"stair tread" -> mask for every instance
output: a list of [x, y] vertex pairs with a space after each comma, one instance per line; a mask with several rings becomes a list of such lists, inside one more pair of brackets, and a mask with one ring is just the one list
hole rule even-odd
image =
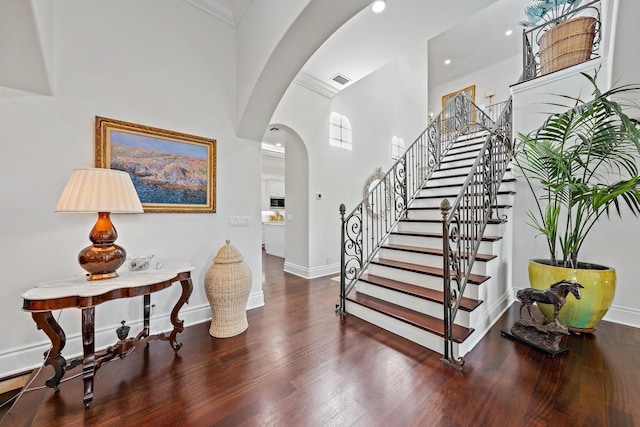
[[[422, 265], [409, 263], [387, 259], [381, 258], [370, 262], [374, 264], [405, 270], [437, 277], [444, 277], [444, 270], [440, 268]], [[468, 283], [471, 284], [480, 285], [486, 281], [491, 277], [478, 274], [470, 274], [468, 278]]]
[[[421, 188], [424, 190], [435, 189], [440, 188], [461, 187], [462, 187], [463, 183], [464, 182], [448, 184], [443, 184], [429, 185], [433, 179], [429, 179], [424, 187]], [[515, 182], [517, 180], [514, 178], [506, 178], [501, 181], [503, 183]], [[434, 180], [436, 179], [440, 179], [438, 178], [434, 178]]]
[[[359, 280], [378, 286], [421, 298], [442, 304], [444, 300], [444, 292], [411, 284], [379, 276], [367, 274], [364, 274]], [[484, 302], [482, 301], [464, 297], [462, 297], [460, 305], [460, 309], [464, 311], [470, 312], [474, 310]]]
[[[411, 223], [442, 223], [442, 219], [410, 219], [401, 219], [400, 222]], [[489, 224], [502, 224], [507, 222], [506, 219], [496, 218], [491, 218], [486, 222]], [[471, 222], [467, 220], [460, 220], [460, 223], [466, 224]], [[473, 222], [479, 224], [482, 222], [479, 220]]]
[[[449, 156], [454, 156], [463, 154], [474, 153], [478, 153], [480, 150], [482, 146], [484, 140], [479, 143], [475, 144], [469, 144], [462, 147], [457, 147], [453, 148], [453, 147], [445, 154], [445, 158]], [[455, 152], [450, 152], [453, 150], [460, 150]]]
[[[443, 199], [448, 197], [453, 198], [457, 197], [458, 195], [459, 194], [455, 194], [451, 193], [453, 194], [441, 195], [437, 195], [419, 196], [415, 198], [415, 200], [426, 199], [441, 198]], [[515, 195], [516, 193], [515, 191], [509, 190], [504, 190], [502, 191], [498, 191], [497, 195]]]
[[473, 155], [475, 156], [470, 156], [462, 157], [454, 159], [446, 159], [446, 156], [441, 162], [441, 164], [448, 163], [457, 162], [455, 161], [469, 160], [476, 159], [477, 156]]
[[[464, 172], [465, 173], [459, 172], [433, 177], [433, 176], [428, 179], [430, 180], [437, 180], [451, 178], [459, 178], [468, 176], [468, 171]], [[451, 169], [449, 170], [457, 169], [469, 168], [472, 166], [458, 166], [460, 167], [450, 168]], [[433, 172], [440, 172], [445, 171], [449, 169], [437, 169]], [[507, 172], [511, 172], [511, 168], [507, 168], [506, 170], [505, 168], [505, 173]], [[504, 178], [507, 179], [514, 179], [515, 181], [515, 178]]]
[[[401, 235], [416, 236], [421, 237], [442, 238], [442, 232], [416, 232], [414, 231], [410, 232], [404, 231], [402, 232], [398, 231], [394, 231], [389, 234]], [[495, 241], [503, 239], [501, 236], [491, 236], [483, 235], [482, 240], [485, 241]]]
[[[383, 248], [402, 251], [421, 253], [424, 254], [442, 256], [443, 252], [442, 249], [430, 248], [419, 247], [415, 246], [394, 244], [387, 244], [381, 247]], [[478, 253], [476, 256], [476, 261], [487, 262], [498, 257], [495, 255]], [[466, 258], [466, 253], [462, 253], [461, 256]]]
[[[440, 211], [442, 209], [438, 206], [432, 206], [430, 207], [410, 207], [406, 210], [413, 211], [436, 210]], [[511, 208], [514, 206], [507, 204], [498, 204], [496, 205], [492, 205], [491, 208], [506, 209]], [[459, 208], [463, 209], [480, 208], [484, 208], [484, 206], [462, 206]]]
[[[377, 298], [362, 294], [356, 292], [354, 296], [347, 297], [348, 300], [401, 321], [437, 335], [444, 338], [444, 331], [443, 320], [414, 311], [398, 305], [381, 300]], [[453, 341], [457, 343], [462, 343], [473, 333], [473, 329], [467, 328], [454, 324], [452, 329]]]

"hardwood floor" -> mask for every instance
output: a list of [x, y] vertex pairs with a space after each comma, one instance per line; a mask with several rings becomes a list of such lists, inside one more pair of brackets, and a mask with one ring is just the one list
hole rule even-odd
[[[153, 342], [146, 348], [102, 366], [96, 375], [93, 406], [85, 411], [82, 402], [82, 379], [78, 377], [62, 384], [59, 392], [44, 389], [25, 393], [5, 419], [4, 425], [65, 426], [86, 425], [179, 426], [488, 426], [640, 426], [640, 330], [602, 321], [594, 335], [572, 336], [567, 340], [569, 354], [552, 358], [501, 336], [500, 329], [511, 326], [518, 310], [514, 305], [466, 359], [465, 372], [459, 372], [439, 362], [439, 355], [349, 315], [343, 318], [334, 312], [338, 294], [338, 282], [325, 278], [308, 281], [282, 272], [283, 259], [264, 256], [266, 307], [248, 311], [249, 329], [236, 337], [218, 340], [208, 335], [208, 323], [188, 327], [178, 338], [185, 344], [176, 357], [166, 343]], [[52, 373], [46, 367], [32, 386], [43, 383]], [[67, 373], [67, 378], [81, 371], [77, 368]]]

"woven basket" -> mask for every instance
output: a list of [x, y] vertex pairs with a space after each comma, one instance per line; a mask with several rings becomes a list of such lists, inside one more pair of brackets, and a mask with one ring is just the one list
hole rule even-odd
[[209, 334], [214, 337], [221, 338], [231, 337], [240, 334], [248, 328], [246, 313], [246, 307], [251, 287], [252, 277], [251, 272], [238, 250], [227, 240], [226, 245], [222, 247], [214, 258], [214, 262], [209, 269], [205, 277], [205, 289], [212, 313], [212, 319]]
[[591, 56], [593, 43], [597, 21], [592, 17], [577, 17], [561, 23], [546, 31], [539, 40], [540, 67], [542, 75], [546, 74], [576, 65], [589, 60]]

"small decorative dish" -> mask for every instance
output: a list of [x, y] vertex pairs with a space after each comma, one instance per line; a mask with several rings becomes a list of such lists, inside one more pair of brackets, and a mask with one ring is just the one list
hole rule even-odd
[[134, 256], [130, 258], [127, 258], [127, 266], [130, 271], [138, 271], [145, 270], [149, 267], [151, 259], [155, 256], [152, 254], [150, 255], [138, 256]]

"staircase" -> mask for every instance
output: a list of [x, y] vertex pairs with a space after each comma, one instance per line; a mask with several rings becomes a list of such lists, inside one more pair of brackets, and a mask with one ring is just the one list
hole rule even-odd
[[509, 166], [512, 154], [512, 100], [505, 101], [496, 117], [489, 117], [461, 92], [432, 120], [425, 131], [378, 181], [349, 215], [341, 204], [341, 275], [339, 313], [352, 314], [442, 354], [442, 361], [461, 371], [464, 365], [463, 356], [474, 347], [508, 306], [510, 295], [506, 282], [510, 247], [512, 226], [507, 220], [514, 196], [514, 181]]
[[[408, 208], [406, 218], [401, 219], [385, 240], [363, 275], [356, 281], [355, 290], [346, 297], [346, 312], [361, 318], [442, 354], [444, 345], [443, 241], [442, 215], [440, 205], [443, 199], [455, 200], [487, 136], [487, 131], [457, 140], [442, 159], [440, 165]], [[508, 306], [509, 294], [499, 282], [503, 235], [507, 226], [507, 217], [513, 201], [514, 180], [508, 172], [500, 187], [497, 200], [493, 207], [500, 215], [488, 221], [464, 294], [452, 329], [454, 346], [453, 357], [462, 357], [475, 345]]]

